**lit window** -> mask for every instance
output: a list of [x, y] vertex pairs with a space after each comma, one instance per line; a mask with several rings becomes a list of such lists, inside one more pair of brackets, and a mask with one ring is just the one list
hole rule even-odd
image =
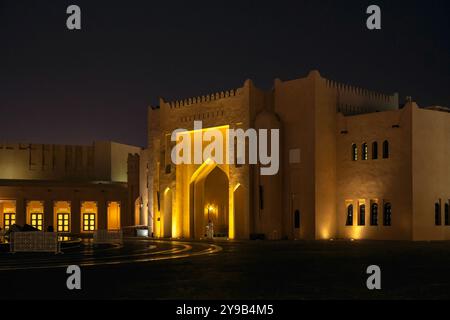
[[362, 160], [368, 160], [368, 147], [367, 143], [364, 143], [362, 146]]
[[358, 148], [356, 144], [353, 144], [352, 147], [352, 157], [353, 161], [357, 161], [358, 159]]
[[392, 211], [391, 204], [389, 203], [385, 203], [384, 206], [383, 218], [383, 222], [384, 226], [391, 226], [391, 219]]
[[16, 214], [14, 213], [5, 213], [4, 216], [4, 229], [7, 230], [13, 225], [16, 223]]
[[371, 207], [371, 211], [370, 222], [371, 226], [378, 226], [378, 204], [376, 203], [372, 203]]
[[361, 226], [365, 226], [365, 211], [366, 207], [365, 204], [361, 204], [363, 205], [360, 205], [359, 210], [359, 214], [358, 225]]
[[32, 213], [31, 216], [31, 226], [41, 231], [43, 230], [43, 213]]
[[347, 208], [347, 213], [346, 226], [353, 226], [353, 206], [351, 203]]
[[374, 160], [378, 159], [378, 144], [377, 142], [373, 142], [372, 147], [372, 159]]
[[95, 231], [95, 214], [93, 213], [84, 213], [83, 216], [83, 231]]
[[58, 213], [57, 216], [57, 231], [60, 232], [70, 232], [70, 217], [69, 213]]
[[440, 226], [442, 224], [441, 217], [441, 207], [440, 203], [435, 203], [435, 224], [436, 226]]
[[388, 141], [384, 141], [383, 144], [383, 157], [384, 159], [388, 159], [389, 157], [389, 143]]

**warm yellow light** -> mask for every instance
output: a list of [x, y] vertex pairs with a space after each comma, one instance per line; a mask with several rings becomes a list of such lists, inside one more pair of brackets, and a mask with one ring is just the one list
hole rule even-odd
[[199, 129], [197, 130], [185, 131], [177, 133], [177, 136], [184, 135], [192, 133], [204, 132], [216, 130], [221, 130], [228, 129], [229, 127], [229, 125], [225, 125], [223, 126], [211, 127]]

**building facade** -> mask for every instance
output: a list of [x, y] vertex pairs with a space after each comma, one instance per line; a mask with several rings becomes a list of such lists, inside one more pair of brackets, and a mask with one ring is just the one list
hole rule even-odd
[[[445, 108], [420, 108], [410, 101], [400, 109], [397, 94], [387, 95], [337, 83], [324, 78], [316, 71], [312, 71], [307, 77], [289, 81], [276, 80], [271, 91], [260, 90], [248, 79], [241, 88], [224, 92], [172, 102], [161, 99], [159, 107], [150, 107], [148, 113], [148, 148], [141, 153], [140, 170], [140, 222], [148, 224], [155, 237], [192, 238], [204, 238], [209, 222], [213, 223], [215, 236], [242, 239], [261, 237], [268, 239], [319, 239], [342, 238], [392, 240], [450, 240], [449, 211], [450, 187], [447, 183], [450, 173], [446, 144], [450, 141], [450, 115]], [[170, 141], [173, 130], [184, 128], [194, 135], [194, 121], [203, 121], [203, 133], [209, 130], [244, 129], [279, 129], [281, 133], [280, 150], [280, 170], [276, 176], [260, 176], [259, 165], [216, 164], [212, 161], [196, 164], [173, 165], [170, 154], [175, 142]]]
[[136, 213], [136, 202], [139, 202], [139, 160], [140, 148], [111, 142], [96, 142], [89, 146], [26, 144], [0, 144], [0, 228], [7, 229], [14, 224], [22, 225], [27, 224], [41, 230], [52, 230], [63, 233], [91, 233], [98, 229], [116, 230], [126, 226], [134, 225], [139, 218]]

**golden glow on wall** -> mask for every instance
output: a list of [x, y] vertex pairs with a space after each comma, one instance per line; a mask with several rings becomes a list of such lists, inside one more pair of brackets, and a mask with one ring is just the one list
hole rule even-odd
[[97, 221], [98, 209], [97, 202], [91, 201], [85, 201], [81, 203], [81, 223], [82, 229], [81, 227], [82, 232], [92, 232], [96, 230], [97, 230]]
[[107, 224], [108, 230], [120, 230], [121, 226], [121, 211], [120, 202], [108, 202], [107, 215]]
[[28, 200], [26, 209], [27, 215], [27, 223], [33, 227], [39, 230], [43, 231], [44, 229], [44, 205], [43, 201], [29, 201]]
[[55, 201], [54, 204], [54, 219], [56, 227], [56, 231], [58, 232], [67, 233], [71, 232], [71, 202], [69, 201]]
[[173, 195], [171, 189], [167, 187], [164, 191], [163, 198], [163, 213], [161, 221], [162, 232], [163, 232], [162, 236], [166, 238], [171, 238], [175, 229], [176, 232], [177, 228], [177, 225], [175, 219], [173, 219]]
[[359, 225], [360, 219], [360, 210], [361, 206], [365, 206], [365, 225], [367, 225], [368, 221], [368, 213], [369, 211], [367, 207], [365, 199], [359, 199], [354, 207], [354, 220], [353, 227], [351, 227], [350, 238], [353, 239], [358, 240], [363, 238], [364, 234], [365, 226], [361, 226]]
[[134, 209], [134, 224], [136, 225], [140, 225], [141, 221], [140, 221], [141, 203], [141, 199], [140, 197], [135, 200]]
[[[204, 237], [209, 215], [214, 225], [214, 231], [219, 237], [226, 236], [232, 240], [236, 237], [235, 224], [235, 210], [236, 202], [234, 193], [239, 190], [238, 206], [242, 222], [246, 223], [245, 215], [247, 214], [245, 200], [242, 196], [246, 193], [241, 188], [240, 181], [235, 180], [240, 176], [235, 176], [230, 181], [230, 170], [235, 170], [230, 164], [219, 164], [209, 157], [201, 164], [180, 164], [176, 166], [176, 178], [175, 185], [171, 184], [166, 184], [161, 191], [161, 207], [160, 220], [155, 206], [155, 228], [156, 234], [162, 236], [165, 228], [164, 199], [168, 191], [166, 187], [169, 185], [173, 194], [172, 207], [172, 237], [192, 237], [198, 239]], [[220, 131], [224, 133], [224, 151], [228, 151], [227, 131], [229, 125], [206, 128], [199, 130], [179, 133], [177, 137], [178, 141], [187, 135], [191, 134], [191, 141], [195, 141], [193, 135], [210, 131]], [[202, 152], [208, 147], [212, 141], [203, 141]], [[243, 237], [243, 232], [238, 233]], [[214, 153], [210, 156], [214, 159]], [[245, 225], [241, 228], [245, 231]]]
[[0, 218], [3, 229], [8, 230], [10, 226], [16, 223], [16, 202], [11, 200], [0, 200]]
[[208, 221], [212, 219], [217, 219], [218, 211], [217, 205], [209, 204], [208, 203], [205, 207], [204, 214], [205, 212], [205, 218]]

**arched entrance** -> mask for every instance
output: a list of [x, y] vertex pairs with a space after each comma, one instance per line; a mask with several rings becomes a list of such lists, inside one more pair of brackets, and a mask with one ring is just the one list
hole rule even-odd
[[107, 229], [110, 230], [120, 230], [121, 227], [120, 204], [119, 202], [111, 201], [112, 202], [108, 202], [107, 213]]
[[228, 237], [229, 233], [229, 180], [227, 174], [219, 167], [213, 163], [209, 163], [199, 168], [193, 176], [190, 187], [190, 223], [191, 237], [197, 239], [206, 237], [206, 228], [208, 223], [212, 224], [214, 232], [214, 237]]

